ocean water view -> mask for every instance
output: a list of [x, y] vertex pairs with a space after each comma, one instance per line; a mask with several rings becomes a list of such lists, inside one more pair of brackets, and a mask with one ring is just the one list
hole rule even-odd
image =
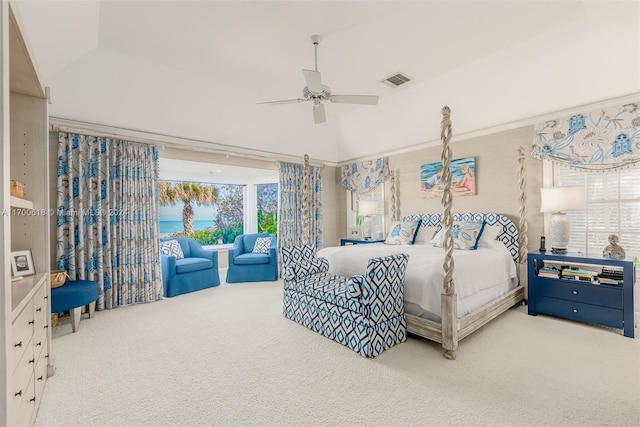
[[[184, 232], [184, 229], [182, 220], [160, 220], [159, 223], [159, 232], [160, 236], [164, 236], [169, 235], [173, 233], [180, 232]], [[202, 230], [207, 228], [213, 226], [213, 220], [194, 220], [194, 230]]]

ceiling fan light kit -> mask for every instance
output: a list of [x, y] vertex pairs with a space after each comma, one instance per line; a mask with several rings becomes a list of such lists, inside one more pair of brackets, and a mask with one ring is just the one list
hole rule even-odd
[[326, 116], [324, 106], [321, 101], [328, 100], [334, 103], [356, 104], [363, 105], [376, 105], [378, 101], [379, 97], [374, 95], [332, 95], [330, 87], [322, 84], [321, 74], [318, 70], [317, 62], [317, 48], [321, 37], [318, 35], [312, 35], [311, 39], [314, 45], [315, 53], [315, 70], [302, 69], [306, 84], [302, 91], [303, 98], [258, 103], [258, 105], [278, 105], [313, 101], [313, 109], [314, 123], [318, 124], [326, 122]]

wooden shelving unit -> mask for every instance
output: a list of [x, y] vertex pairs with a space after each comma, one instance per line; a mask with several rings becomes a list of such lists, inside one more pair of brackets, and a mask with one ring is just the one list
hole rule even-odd
[[18, 209], [34, 210], [34, 204], [32, 201], [21, 198], [16, 197], [14, 196], [10, 196], [10, 204], [11, 208]]
[[[50, 302], [50, 246], [48, 134], [48, 94], [42, 84], [14, 2], [10, 0], [0, 3], [0, 67], [0, 100], [2, 104], [0, 120], [0, 200], [2, 212], [0, 229], [2, 262], [0, 266], [0, 345], [4, 348], [0, 353], [0, 425], [33, 425], [47, 378], [54, 370], [51, 361]], [[11, 252], [31, 249], [36, 274], [12, 282]], [[24, 198], [10, 196], [10, 183], [12, 179], [26, 184]]]

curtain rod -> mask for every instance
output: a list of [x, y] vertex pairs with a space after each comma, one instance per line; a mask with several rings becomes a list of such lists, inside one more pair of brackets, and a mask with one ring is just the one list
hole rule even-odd
[[[300, 157], [253, 149], [244, 149], [232, 146], [191, 139], [109, 126], [54, 117], [50, 117], [49, 131], [54, 132], [63, 132], [78, 133], [87, 135], [121, 139], [148, 144], [156, 145], [162, 148], [172, 148], [193, 151], [205, 152], [239, 158], [246, 158], [277, 163], [281, 161], [294, 162], [300, 162]], [[318, 167], [324, 167], [325, 163], [319, 160], [313, 160], [310, 165]]]

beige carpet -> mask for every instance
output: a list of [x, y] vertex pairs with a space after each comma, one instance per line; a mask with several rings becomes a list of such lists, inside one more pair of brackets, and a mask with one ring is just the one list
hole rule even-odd
[[461, 342], [456, 361], [443, 359], [439, 344], [413, 337], [372, 360], [364, 357], [281, 316], [281, 282], [226, 285], [149, 304], [98, 312], [93, 319], [82, 319], [78, 333], [71, 333], [70, 323], [54, 328], [53, 351], [57, 372], [47, 383], [35, 426], [53, 426], [278, 425], [382, 425], [549, 426], [587, 425], [640, 426], [640, 339], [629, 339], [613, 331], [545, 316], [529, 317], [524, 306], [516, 307]]

